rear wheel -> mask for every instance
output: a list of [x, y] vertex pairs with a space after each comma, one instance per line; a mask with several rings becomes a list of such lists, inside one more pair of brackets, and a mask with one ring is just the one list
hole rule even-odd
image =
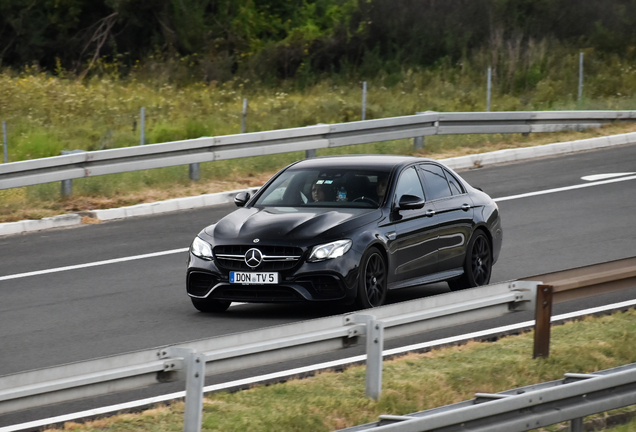
[[386, 264], [384, 258], [376, 248], [371, 248], [365, 252], [361, 260], [360, 271], [358, 279], [358, 290], [355, 303], [357, 308], [368, 308], [380, 306], [385, 302], [387, 291], [387, 275]]
[[453, 291], [485, 285], [489, 284], [492, 270], [492, 257], [490, 241], [483, 231], [477, 231], [471, 239], [468, 246], [464, 264], [464, 273], [461, 277], [448, 282], [449, 288]]
[[198, 310], [202, 312], [222, 312], [226, 311], [229, 307], [231, 303], [230, 301], [226, 301], [211, 299], [205, 299], [191, 298], [192, 303], [194, 307]]

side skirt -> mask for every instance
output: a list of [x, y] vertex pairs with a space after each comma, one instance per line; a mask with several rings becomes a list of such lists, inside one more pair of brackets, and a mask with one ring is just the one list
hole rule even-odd
[[458, 268], [452, 270], [431, 274], [407, 280], [389, 284], [388, 287], [391, 290], [404, 288], [418, 285], [422, 285], [432, 283], [443, 281], [455, 278], [461, 276], [464, 272], [463, 268]]

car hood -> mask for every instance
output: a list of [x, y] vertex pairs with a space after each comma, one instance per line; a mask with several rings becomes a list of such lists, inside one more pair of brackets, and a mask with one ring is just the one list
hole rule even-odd
[[342, 208], [337, 209], [325, 208], [290, 208], [268, 207], [262, 208], [252, 207], [250, 208], [242, 208], [221, 219], [218, 223], [205, 229], [206, 233], [218, 240], [226, 240], [230, 241], [243, 240], [251, 242], [255, 239], [280, 241], [285, 240], [305, 240], [320, 236], [322, 240], [327, 240], [331, 237], [337, 237], [352, 229], [366, 224], [378, 218], [382, 210], [370, 209]]

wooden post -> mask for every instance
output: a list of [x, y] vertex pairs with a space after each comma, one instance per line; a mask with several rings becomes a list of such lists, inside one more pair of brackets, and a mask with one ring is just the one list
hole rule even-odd
[[551, 324], [550, 322], [552, 310], [553, 292], [553, 286], [549, 285], [538, 285], [537, 290], [535, 313], [535, 324], [534, 347], [534, 351], [533, 358], [541, 357], [546, 358], [549, 356], [550, 344], [550, 334]]

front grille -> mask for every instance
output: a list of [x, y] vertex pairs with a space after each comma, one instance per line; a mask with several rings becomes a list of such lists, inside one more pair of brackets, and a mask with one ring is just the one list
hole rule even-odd
[[[273, 246], [260, 246], [256, 247], [248, 245], [224, 245], [222, 246], [216, 246], [213, 251], [215, 259], [219, 267], [229, 270], [240, 271], [282, 271], [291, 269], [299, 262], [302, 255], [302, 249], [295, 247]], [[252, 248], [258, 249], [263, 254], [263, 261], [258, 267], [254, 268], [248, 266], [245, 261], [245, 253]]]
[[198, 272], [189, 272], [187, 283], [187, 289], [188, 293], [197, 296], [205, 296], [209, 291], [213, 287], [219, 282], [218, 278], [208, 273]]

